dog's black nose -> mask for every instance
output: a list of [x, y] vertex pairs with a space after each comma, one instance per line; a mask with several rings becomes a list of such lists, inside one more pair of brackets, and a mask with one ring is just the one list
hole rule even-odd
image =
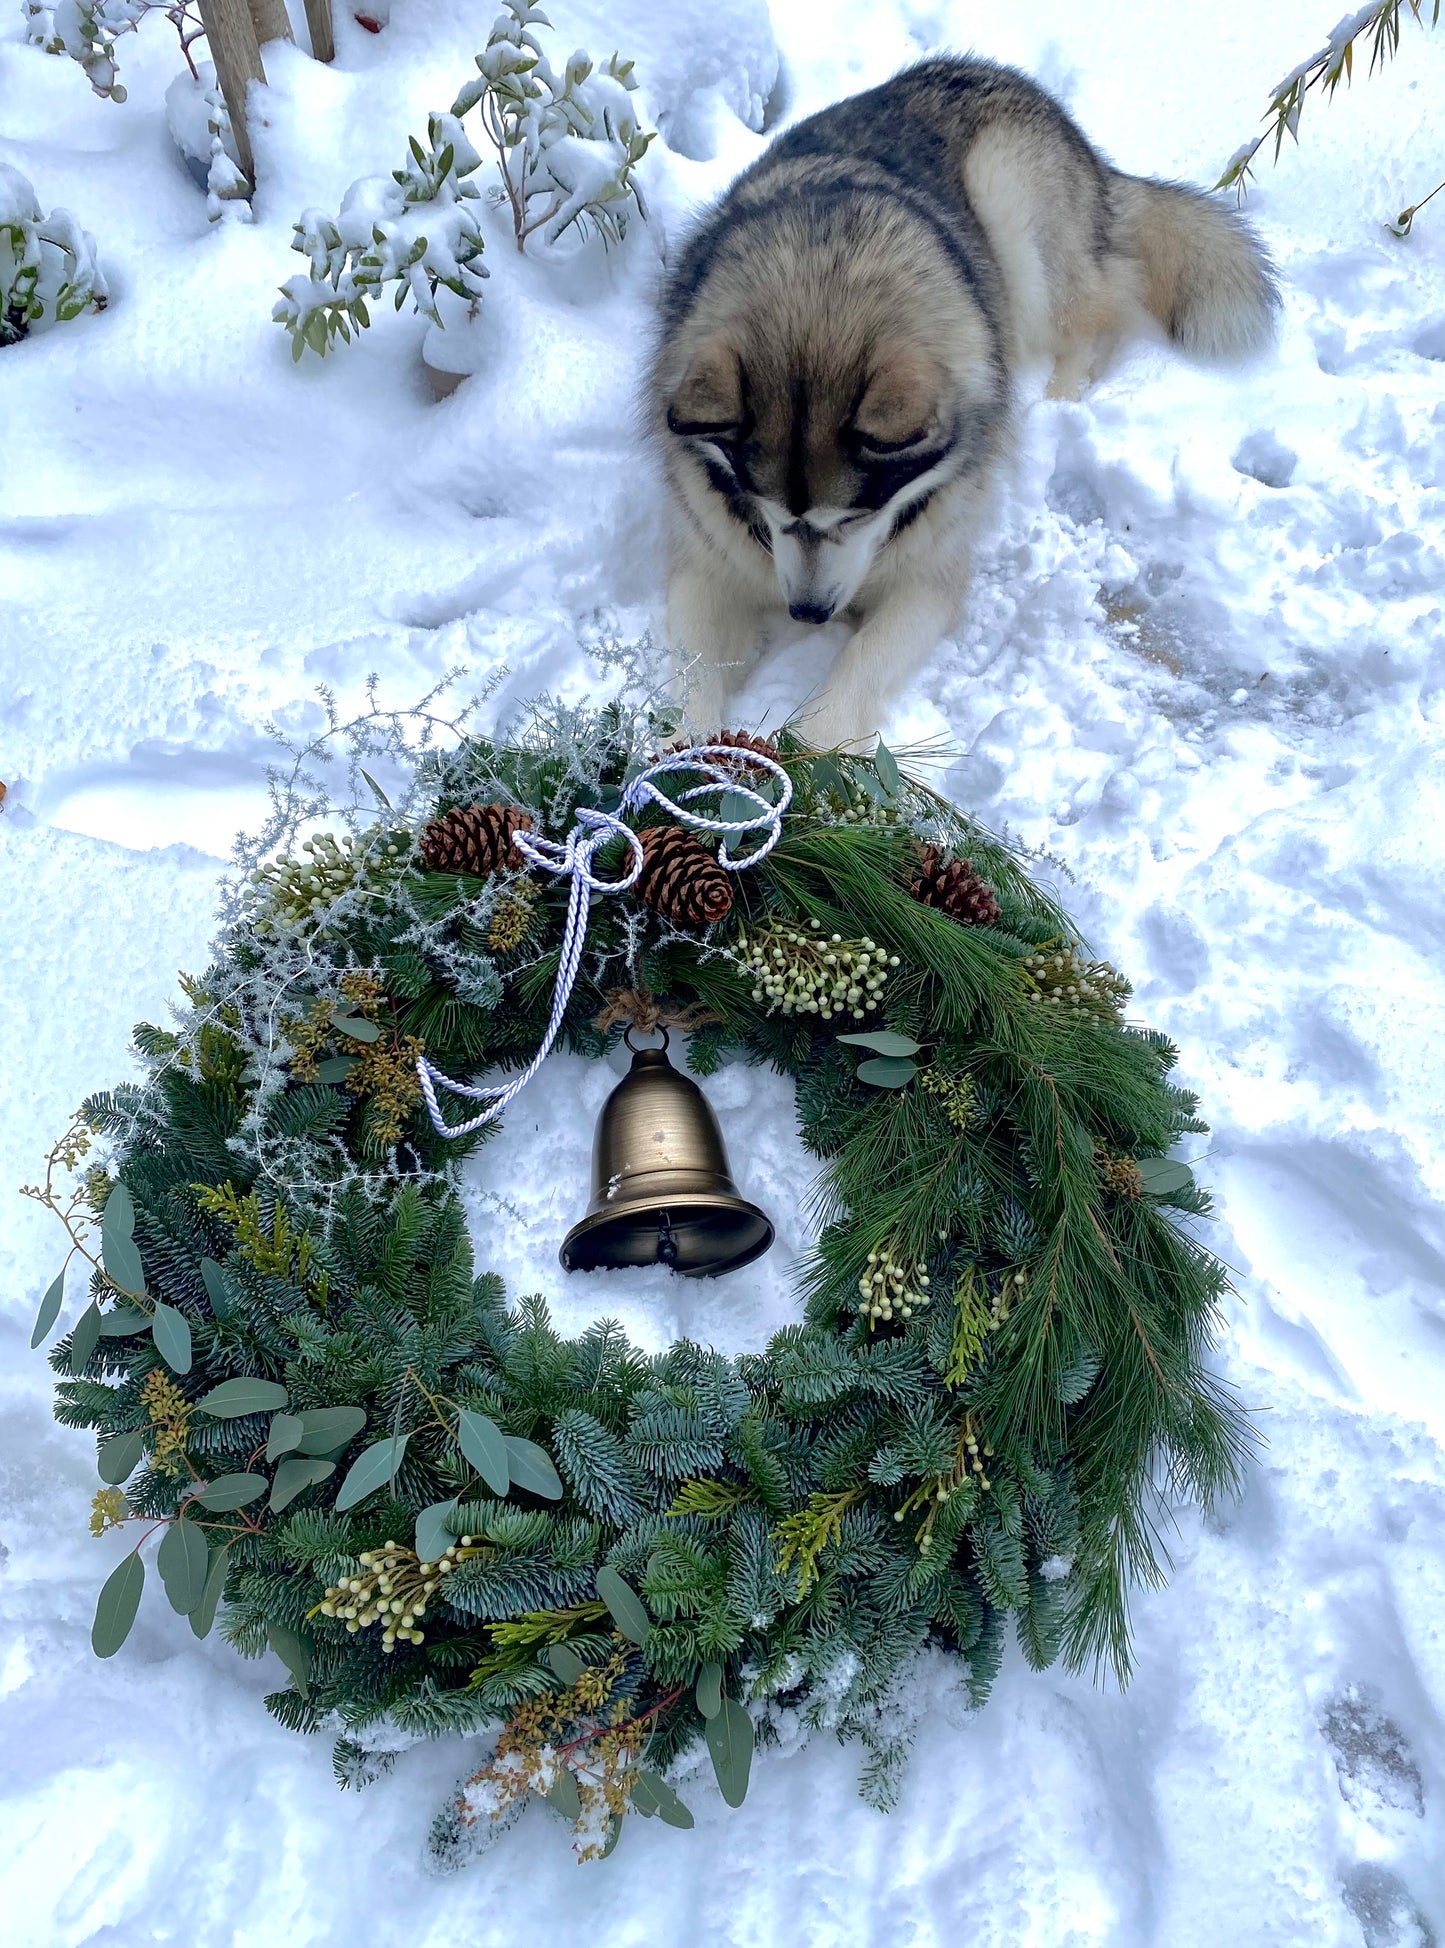
[[796, 602], [789, 605], [789, 614], [793, 620], [813, 624], [823, 624], [830, 620], [833, 610], [831, 605], [802, 602]]

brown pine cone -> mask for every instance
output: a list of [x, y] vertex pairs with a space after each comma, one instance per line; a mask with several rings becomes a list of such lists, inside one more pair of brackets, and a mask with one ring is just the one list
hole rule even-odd
[[936, 846], [928, 845], [923, 848], [919, 876], [911, 888], [913, 897], [962, 923], [983, 926], [995, 925], [1000, 916], [1000, 907], [992, 889], [974, 871], [970, 862], [950, 859]]
[[646, 904], [679, 927], [697, 928], [720, 921], [730, 910], [733, 898], [729, 877], [693, 833], [678, 825], [652, 827], [639, 834], [645, 861], [634, 890]]
[[[724, 729], [708, 741], [715, 745], [724, 745], [736, 750], [741, 754], [754, 751], [777, 762], [778, 752], [774, 740], [748, 733]], [[743, 758], [739, 765], [739, 770], [757, 769], [761, 768], [749, 766]], [[726, 764], [730, 761], [726, 758], [719, 758], [718, 762]]]
[[457, 872], [485, 878], [500, 869], [522, 870], [528, 863], [515, 844], [515, 833], [532, 831], [531, 817], [516, 807], [493, 804], [454, 809], [430, 821], [421, 835], [420, 848], [424, 866], [432, 872]]

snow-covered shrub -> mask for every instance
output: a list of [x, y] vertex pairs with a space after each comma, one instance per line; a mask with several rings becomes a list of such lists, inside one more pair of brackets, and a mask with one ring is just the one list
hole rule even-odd
[[519, 251], [534, 232], [554, 244], [568, 228], [593, 229], [610, 243], [622, 240], [632, 213], [647, 214], [632, 173], [654, 137], [642, 132], [631, 104], [633, 64], [613, 57], [600, 71], [581, 50], [571, 56], [559, 77], [547, 63], [533, 30], [551, 24], [531, 0], [506, 0], [477, 64], [480, 76], [461, 91], [449, 114], [429, 117], [427, 149], [412, 137], [411, 158], [389, 178], [365, 178], [350, 186], [337, 218], [311, 208], [296, 222], [293, 248], [308, 256], [311, 272], [288, 279], [272, 316], [291, 333], [295, 359], [309, 346], [319, 353], [370, 324], [369, 304], [384, 286], [394, 284], [398, 311], [410, 294], [415, 308], [441, 327], [435, 294], [441, 286], [474, 303], [481, 295], [483, 240], [475, 207], [480, 192], [471, 178], [482, 162], [464, 127], [464, 118], [477, 109], [484, 138], [496, 151], [502, 186], [494, 195], [509, 205]]
[[410, 159], [390, 177], [366, 177], [350, 186], [336, 220], [317, 209], [306, 210], [296, 225], [293, 247], [309, 257], [311, 272], [288, 279], [272, 315], [291, 332], [293, 357], [299, 359], [307, 345], [322, 355], [338, 335], [346, 340], [370, 323], [369, 304], [385, 285], [395, 283], [395, 307], [401, 309], [409, 293], [416, 308], [440, 325], [435, 295], [441, 285], [467, 300], [478, 298], [487, 270], [481, 261], [484, 243], [474, 207], [479, 192], [469, 178], [482, 162], [453, 115], [429, 117], [427, 150], [412, 137]]
[[195, 0], [53, 0], [53, 4], [41, 4], [41, 0], [21, 0], [27, 40], [51, 52], [67, 54], [82, 67], [96, 94], [120, 103], [127, 99], [126, 88], [118, 81], [114, 45], [124, 34], [135, 31], [141, 19], [153, 11], [163, 14], [174, 25], [193, 78], [198, 73], [189, 51], [191, 44], [205, 33]]
[[238, 162], [229, 113], [212, 64], [203, 61], [192, 75], [178, 74], [166, 90], [167, 125], [180, 153], [191, 163], [199, 181], [204, 168], [208, 218], [215, 223], [229, 204], [244, 221], [251, 217], [248, 199], [252, 189]]
[[94, 239], [69, 212], [58, 208], [43, 216], [30, 182], [15, 169], [0, 162], [0, 348], [26, 337], [32, 328], [71, 320], [87, 309], [103, 309], [107, 299], [107, 285], [96, 260]]

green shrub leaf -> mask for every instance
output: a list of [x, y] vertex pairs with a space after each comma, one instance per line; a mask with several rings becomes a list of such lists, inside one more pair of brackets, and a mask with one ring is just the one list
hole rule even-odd
[[705, 1731], [706, 1741], [721, 1795], [730, 1807], [737, 1808], [742, 1804], [747, 1792], [754, 1742], [754, 1728], [747, 1710], [736, 1700], [725, 1697], [720, 1710], [706, 1722]]
[[544, 1653], [546, 1661], [557, 1678], [566, 1686], [572, 1686], [578, 1681], [586, 1667], [583, 1660], [571, 1646], [565, 1643], [550, 1645]]
[[458, 1409], [457, 1438], [464, 1456], [481, 1475], [493, 1494], [500, 1497], [506, 1495], [510, 1482], [507, 1442], [494, 1422], [486, 1416], [468, 1409]]
[[237, 1292], [231, 1276], [213, 1260], [206, 1258], [201, 1261], [201, 1275], [215, 1317], [222, 1320], [233, 1316], [238, 1308]]
[[365, 1427], [366, 1411], [361, 1407], [342, 1406], [304, 1410], [298, 1417], [301, 1422], [301, 1433], [296, 1445], [298, 1452], [305, 1455], [331, 1454], [347, 1445]]
[[287, 1626], [268, 1619], [264, 1625], [267, 1642], [292, 1675], [299, 1693], [304, 1698], [309, 1698], [310, 1650], [304, 1638]]
[[704, 1718], [710, 1720], [718, 1714], [722, 1705], [723, 1665], [714, 1661], [704, 1665], [697, 1681], [696, 1690], [696, 1701], [700, 1712]]
[[286, 1408], [288, 1395], [285, 1386], [258, 1377], [242, 1376], [223, 1382], [201, 1397], [195, 1409], [217, 1418], [235, 1418], [249, 1414], [275, 1411]]
[[100, 1337], [105, 1338], [129, 1336], [150, 1329], [152, 1324], [151, 1316], [128, 1301], [123, 1301], [100, 1313]]
[[101, 1481], [118, 1486], [127, 1480], [139, 1462], [145, 1449], [145, 1430], [136, 1430], [117, 1434], [101, 1441], [98, 1448], [97, 1466]]
[[609, 1565], [603, 1565], [596, 1573], [597, 1595], [607, 1606], [619, 1630], [632, 1642], [640, 1647], [646, 1644], [651, 1630], [651, 1621], [638, 1595], [618, 1572]]
[[873, 1087], [894, 1089], [906, 1086], [917, 1073], [917, 1065], [909, 1059], [890, 1057], [879, 1057], [861, 1063], [857, 1071], [857, 1079]]
[[229, 1541], [210, 1553], [202, 1597], [197, 1607], [188, 1614], [193, 1634], [200, 1638], [207, 1636], [213, 1625], [215, 1616], [225, 1585], [230, 1547]]
[[304, 1426], [301, 1416], [279, 1411], [272, 1418], [265, 1451], [265, 1459], [273, 1462], [296, 1448], [302, 1436]]
[[144, 1279], [139, 1253], [133, 1242], [135, 1212], [132, 1198], [126, 1186], [118, 1181], [110, 1189], [102, 1215], [101, 1232], [102, 1260], [107, 1277], [121, 1289], [132, 1296], [141, 1296], [144, 1291]]
[[414, 1544], [415, 1552], [423, 1562], [435, 1562], [442, 1556], [455, 1538], [449, 1524], [456, 1512], [458, 1501], [454, 1498], [448, 1501], [432, 1504], [421, 1512], [416, 1521]]
[[212, 1512], [229, 1512], [247, 1505], [265, 1492], [269, 1484], [263, 1475], [249, 1472], [235, 1472], [216, 1477], [196, 1498], [202, 1507]]
[[156, 1561], [171, 1607], [180, 1615], [190, 1616], [202, 1601], [206, 1588], [209, 1566], [209, 1551], [204, 1532], [194, 1521], [181, 1517], [171, 1522], [161, 1541]]
[[30, 1343], [32, 1350], [38, 1348], [49, 1335], [58, 1317], [64, 1297], [65, 1267], [62, 1268], [46, 1291], [36, 1316]]
[[1184, 1162], [1168, 1158], [1157, 1157], [1138, 1159], [1136, 1165], [1146, 1194], [1153, 1196], [1165, 1196], [1190, 1186], [1193, 1182], [1192, 1172]]
[[638, 1771], [630, 1800], [636, 1809], [648, 1816], [655, 1814], [661, 1817], [665, 1824], [680, 1829], [691, 1829], [695, 1823], [691, 1812], [664, 1778], [653, 1769], [644, 1767]]
[[512, 1436], [504, 1436], [510, 1481], [512, 1485], [548, 1499], [560, 1499], [563, 1493], [563, 1485], [550, 1458], [545, 1451], [535, 1443]]
[[272, 1513], [280, 1513], [303, 1489], [327, 1480], [335, 1471], [336, 1463], [320, 1458], [291, 1458], [281, 1462], [275, 1473], [268, 1505]]
[[408, 1435], [383, 1438], [368, 1446], [350, 1467], [334, 1505], [341, 1511], [351, 1508], [391, 1480], [402, 1462]]
[[838, 1035], [837, 1039], [845, 1044], [866, 1048], [881, 1056], [897, 1058], [911, 1056], [918, 1053], [921, 1045], [911, 1037], [895, 1031], [885, 1029], [876, 1031]]
[[564, 1765], [558, 1771], [546, 1794], [549, 1803], [566, 1819], [574, 1822], [581, 1817], [582, 1805], [579, 1788], [574, 1774]]
[[152, 1325], [154, 1339], [158, 1352], [175, 1373], [183, 1374], [189, 1371], [192, 1358], [191, 1335], [188, 1322], [178, 1309], [157, 1300]]
[[350, 1039], [363, 1043], [369, 1044], [380, 1040], [383, 1032], [378, 1025], [359, 1017], [336, 1017], [332, 1025]]
[[69, 1363], [72, 1374], [81, 1372], [93, 1354], [101, 1333], [102, 1316], [97, 1305], [92, 1301], [81, 1315], [71, 1333], [69, 1352]]

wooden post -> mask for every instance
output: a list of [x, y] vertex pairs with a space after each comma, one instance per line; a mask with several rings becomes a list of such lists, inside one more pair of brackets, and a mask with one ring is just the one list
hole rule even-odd
[[329, 63], [334, 59], [335, 49], [333, 19], [330, 0], [305, 0], [305, 11], [312, 44], [313, 57], [320, 62]]
[[249, 7], [258, 45], [263, 46], [271, 41], [281, 39], [294, 42], [294, 36], [284, 0], [249, 0]]
[[240, 166], [254, 188], [254, 165], [247, 124], [247, 93], [252, 81], [266, 84], [257, 35], [248, 0], [198, 0], [210, 52], [227, 107]]

